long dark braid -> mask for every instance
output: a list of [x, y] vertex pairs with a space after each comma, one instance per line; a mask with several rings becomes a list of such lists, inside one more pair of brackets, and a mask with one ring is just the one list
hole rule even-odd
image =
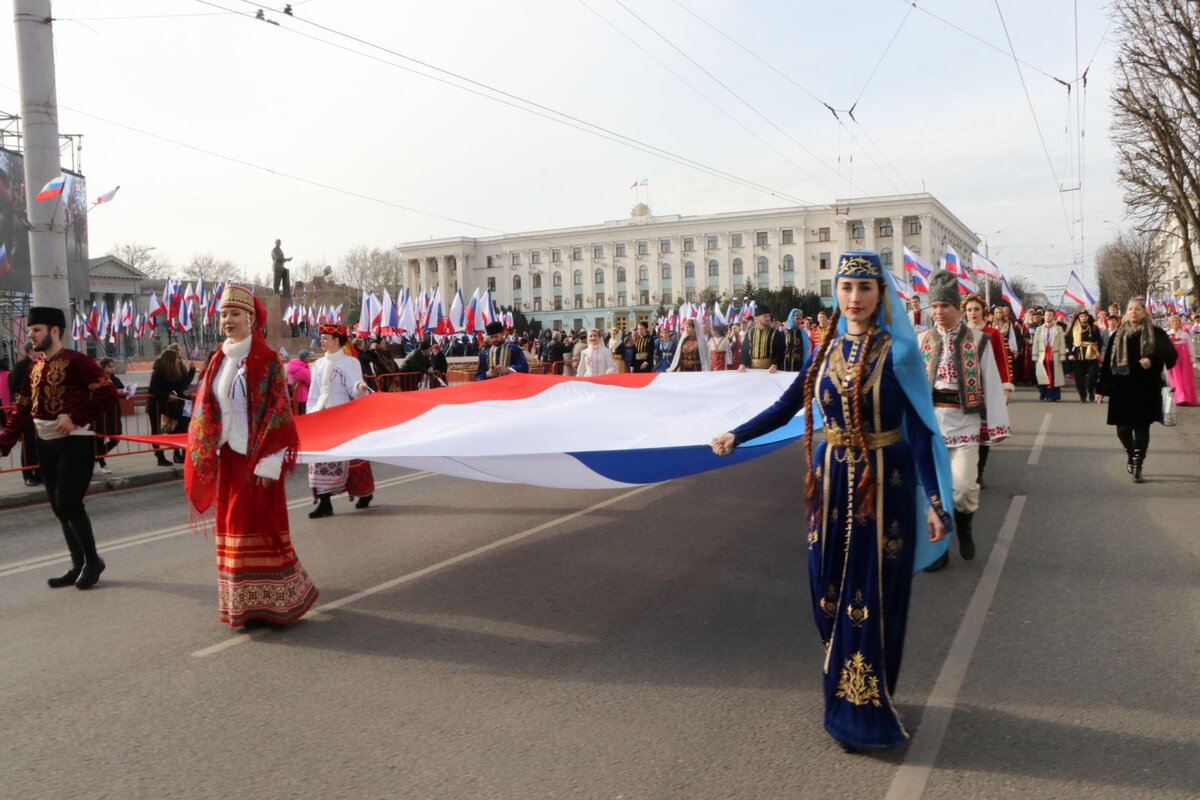
[[[851, 439], [859, 442], [865, 464], [856, 490], [859, 500], [859, 508], [855, 515], [860, 522], [874, 517], [875, 513], [876, 488], [869, 450], [866, 445], [866, 432], [862, 423], [862, 396], [865, 370], [872, 341], [872, 330], [868, 330], [863, 341], [861, 356], [858, 363], [853, 380], [851, 403], [851, 423], [853, 427]], [[851, 448], [850, 458], [857, 458], [857, 453]]]
[[832, 342], [836, 337], [836, 328], [841, 309], [835, 309], [820, 347], [808, 367], [804, 389], [805, 427], [805, 446], [807, 473], [805, 485], [805, 498], [810, 507], [818, 492], [818, 481], [812, 465], [812, 455], [813, 421], [812, 404], [815, 381]]

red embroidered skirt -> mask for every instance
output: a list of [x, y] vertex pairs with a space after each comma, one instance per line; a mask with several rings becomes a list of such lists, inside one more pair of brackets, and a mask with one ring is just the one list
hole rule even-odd
[[324, 494], [338, 494], [345, 492], [352, 498], [374, 495], [375, 486], [370, 461], [356, 459], [348, 461], [314, 463], [309, 465], [309, 484], [315, 497]]
[[219, 455], [216, 507], [216, 554], [217, 558], [219, 619], [234, 628], [243, 627], [249, 620], [261, 620], [279, 624], [293, 623], [310, 609], [318, 597], [318, 591], [300, 563], [291, 544], [284, 481], [262, 482], [256, 479], [245, 480], [252, 471], [247, 457], [223, 446]]

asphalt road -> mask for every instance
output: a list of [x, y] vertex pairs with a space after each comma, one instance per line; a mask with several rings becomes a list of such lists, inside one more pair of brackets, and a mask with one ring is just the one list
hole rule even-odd
[[1039, 403], [1024, 389], [1013, 404], [1016, 435], [993, 455], [977, 525], [980, 558], [917, 579], [898, 701], [914, 739], [910, 747], [875, 755], [845, 755], [821, 729], [820, 648], [807, 606], [799, 446], [739, 467], [632, 492], [561, 491], [483, 484], [380, 468], [377, 507], [356, 512], [341, 498], [334, 519], [309, 521], [302, 482], [294, 479], [293, 534], [300, 557], [321, 590], [321, 609], [287, 630], [237, 634], [216, 623], [213, 542], [189, 533], [180, 483], [98, 495], [89, 503], [109, 568], [95, 591], [49, 590], [44, 581], [64, 568], [60, 535], [45, 507], [0, 514], [0, 798], [664, 798], [1085, 798], [1091, 800], [1200, 797], [1200, 539], [1197, 535], [1200, 423], [1154, 429], [1146, 485], [1132, 485], [1101, 407]]

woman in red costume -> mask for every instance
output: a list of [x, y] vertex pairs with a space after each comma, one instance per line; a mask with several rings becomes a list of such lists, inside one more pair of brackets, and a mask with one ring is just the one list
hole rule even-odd
[[266, 311], [246, 287], [230, 284], [223, 291], [220, 310], [222, 328], [227, 338], [204, 372], [188, 434], [188, 457], [185, 464], [185, 491], [196, 513], [203, 514], [215, 504], [219, 620], [236, 629], [255, 621], [278, 624], [292, 623], [305, 614], [319, 594], [297, 557], [290, 540], [284, 481], [279, 478], [294, 469], [299, 442], [288, 396], [285, 372], [256, 324], [266, 325]]

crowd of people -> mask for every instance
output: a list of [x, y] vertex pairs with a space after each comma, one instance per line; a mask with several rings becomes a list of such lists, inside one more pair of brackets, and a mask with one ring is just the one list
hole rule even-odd
[[[1139, 297], [1092, 315], [1032, 308], [1019, 320], [975, 295], [960, 296], [958, 277], [942, 270], [931, 275], [926, 304], [904, 306], [877, 253], [851, 250], [838, 260], [835, 309], [810, 320], [795, 308], [780, 320], [760, 305], [752, 318], [727, 327], [687, 318], [676, 329], [653, 332], [644, 322], [631, 331], [548, 332], [524, 338], [493, 321], [479, 343], [428, 336], [410, 339], [399, 348], [352, 339], [344, 325], [321, 325], [318, 356], [305, 349], [292, 358], [266, 344], [263, 305], [248, 288], [227, 284], [219, 308], [225, 341], [196, 368], [177, 345], [164, 350], [151, 371], [148, 407], [155, 433], [187, 433], [186, 449], [157, 448], [158, 464], [184, 464], [185, 492], [198, 519], [212, 521], [216, 542], [219, 620], [233, 628], [294, 622], [311, 608], [319, 593], [292, 547], [283, 478], [295, 467], [298, 447], [297, 414], [331, 412], [374, 391], [403, 390], [396, 376], [419, 375], [425, 388], [443, 385], [449, 370], [446, 353], [473, 357], [476, 381], [501, 380], [538, 362], [563, 365], [553, 372], [584, 377], [630, 372], [763, 371], [796, 375], [775, 404], [734, 430], [713, 436], [710, 447], [718, 456], [786, 424], [803, 408], [820, 407], [824, 440], [815, 443], [814, 414], [805, 414], [806, 471], [804, 501], [813, 615], [825, 649], [825, 728], [847, 750], [894, 748], [908, 737], [892, 699], [899, 670], [914, 568], [935, 572], [949, 565], [951, 534], [963, 561], [976, 557], [975, 526], [988, 452], [1012, 434], [1008, 410], [1015, 384], [1037, 385], [1041, 401], [1057, 402], [1069, 375], [1082, 403], [1109, 400], [1106, 422], [1116, 427], [1134, 482], [1142, 483], [1151, 423], [1164, 421], [1164, 373], [1179, 406], [1197, 403], [1192, 333], [1200, 333], [1196, 318], [1171, 317], [1157, 327]], [[63, 346], [66, 318], [60, 309], [32, 308], [26, 356], [7, 376], [0, 456], [21, 442], [58, 518], [73, 566], [49, 586], [91, 588], [104, 570], [83, 500], [93, 473], [121, 432], [121, 414], [114, 412], [122, 387], [112, 359], [95, 360]], [[333, 514], [332, 497], [345, 492], [361, 510], [373, 501], [374, 479], [368, 461], [351, 460], [307, 465], [315, 519]]]

